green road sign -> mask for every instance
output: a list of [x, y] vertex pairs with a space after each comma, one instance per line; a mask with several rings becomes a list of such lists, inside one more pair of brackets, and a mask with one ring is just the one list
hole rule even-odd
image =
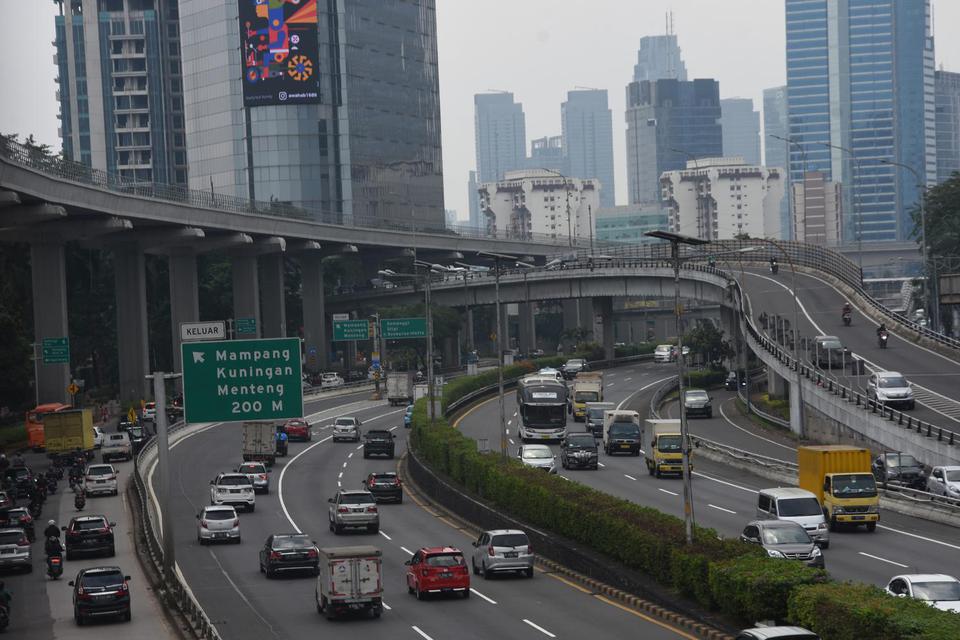
[[370, 337], [370, 321], [365, 320], [337, 320], [333, 321], [333, 341], [339, 341], [365, 340]]
[[42, 350], [43, 364], [47, 365], [58, 364], [69, 364], [70, 360], [69, 340], [68, 337], [59, 337], [57, 338], [44, 338], [42, 341]]
[[301, 358], [299, 338], [278, 338], [274, 339], [193, 342], [181, 343], [185, 419], [187, 423], [283, 419], [303, 416]]
[[399, 318], [395, 319], [385, 319], [381, 320], [381, 326], [382, 338], [387, 339], [425, 338], [427, 334], [427, 325], [426, 318]]
[[256, 318], [236, 318], [234, 324], [235, 334], [239, 334], [252, 335], [257, 333], [257, 325]]

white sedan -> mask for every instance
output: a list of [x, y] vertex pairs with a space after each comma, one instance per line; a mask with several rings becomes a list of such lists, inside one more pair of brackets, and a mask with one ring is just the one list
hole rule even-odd
[[948, 497], [960, 499], [960, 466], [940, 466], [933, 468], [927, 480], [927, 491], [931, 493]]
[[343, 378], [337, 373], [333, 372], [334, 373], [323, 373], [321, 377], [321, 382], [320, 384], [321, 388], [328, 388], [340, 386], [344, 384]]
[[925, 602], [938, 609], [960, 613], [960, 580], [952, 576], [941, 574], [911, 574], [896, 576], [890, 580], [886, 589], [889, 594], [901, 597], [911, 597]]

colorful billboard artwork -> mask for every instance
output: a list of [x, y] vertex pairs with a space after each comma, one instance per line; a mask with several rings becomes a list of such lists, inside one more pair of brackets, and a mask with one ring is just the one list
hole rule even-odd
[[241, 43], [244, 73], [243, 90], [245, 106], [312, 103], [319, 101], [319, 83], [317, 21], [317, 0], [238, 0]]

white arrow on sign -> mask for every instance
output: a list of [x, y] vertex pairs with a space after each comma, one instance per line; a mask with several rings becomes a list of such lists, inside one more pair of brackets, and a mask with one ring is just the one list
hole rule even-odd
[[204, 363], [204, 358], [205, 354], [202, 352], [193, 352], [193, 363]]

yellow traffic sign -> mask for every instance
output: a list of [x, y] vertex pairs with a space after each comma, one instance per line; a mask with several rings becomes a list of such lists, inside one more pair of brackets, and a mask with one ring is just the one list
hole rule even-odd
[[78, 385], [74, 383], [71, 383], [67, 388], [68, 391], [70, 395], [76, 395], [79, 391], [80, 389]]
[[134, 424], [137, 420], [137, 415], [134, 409], [131, 407], [128, 412], [127, 417], [129, 422]]

